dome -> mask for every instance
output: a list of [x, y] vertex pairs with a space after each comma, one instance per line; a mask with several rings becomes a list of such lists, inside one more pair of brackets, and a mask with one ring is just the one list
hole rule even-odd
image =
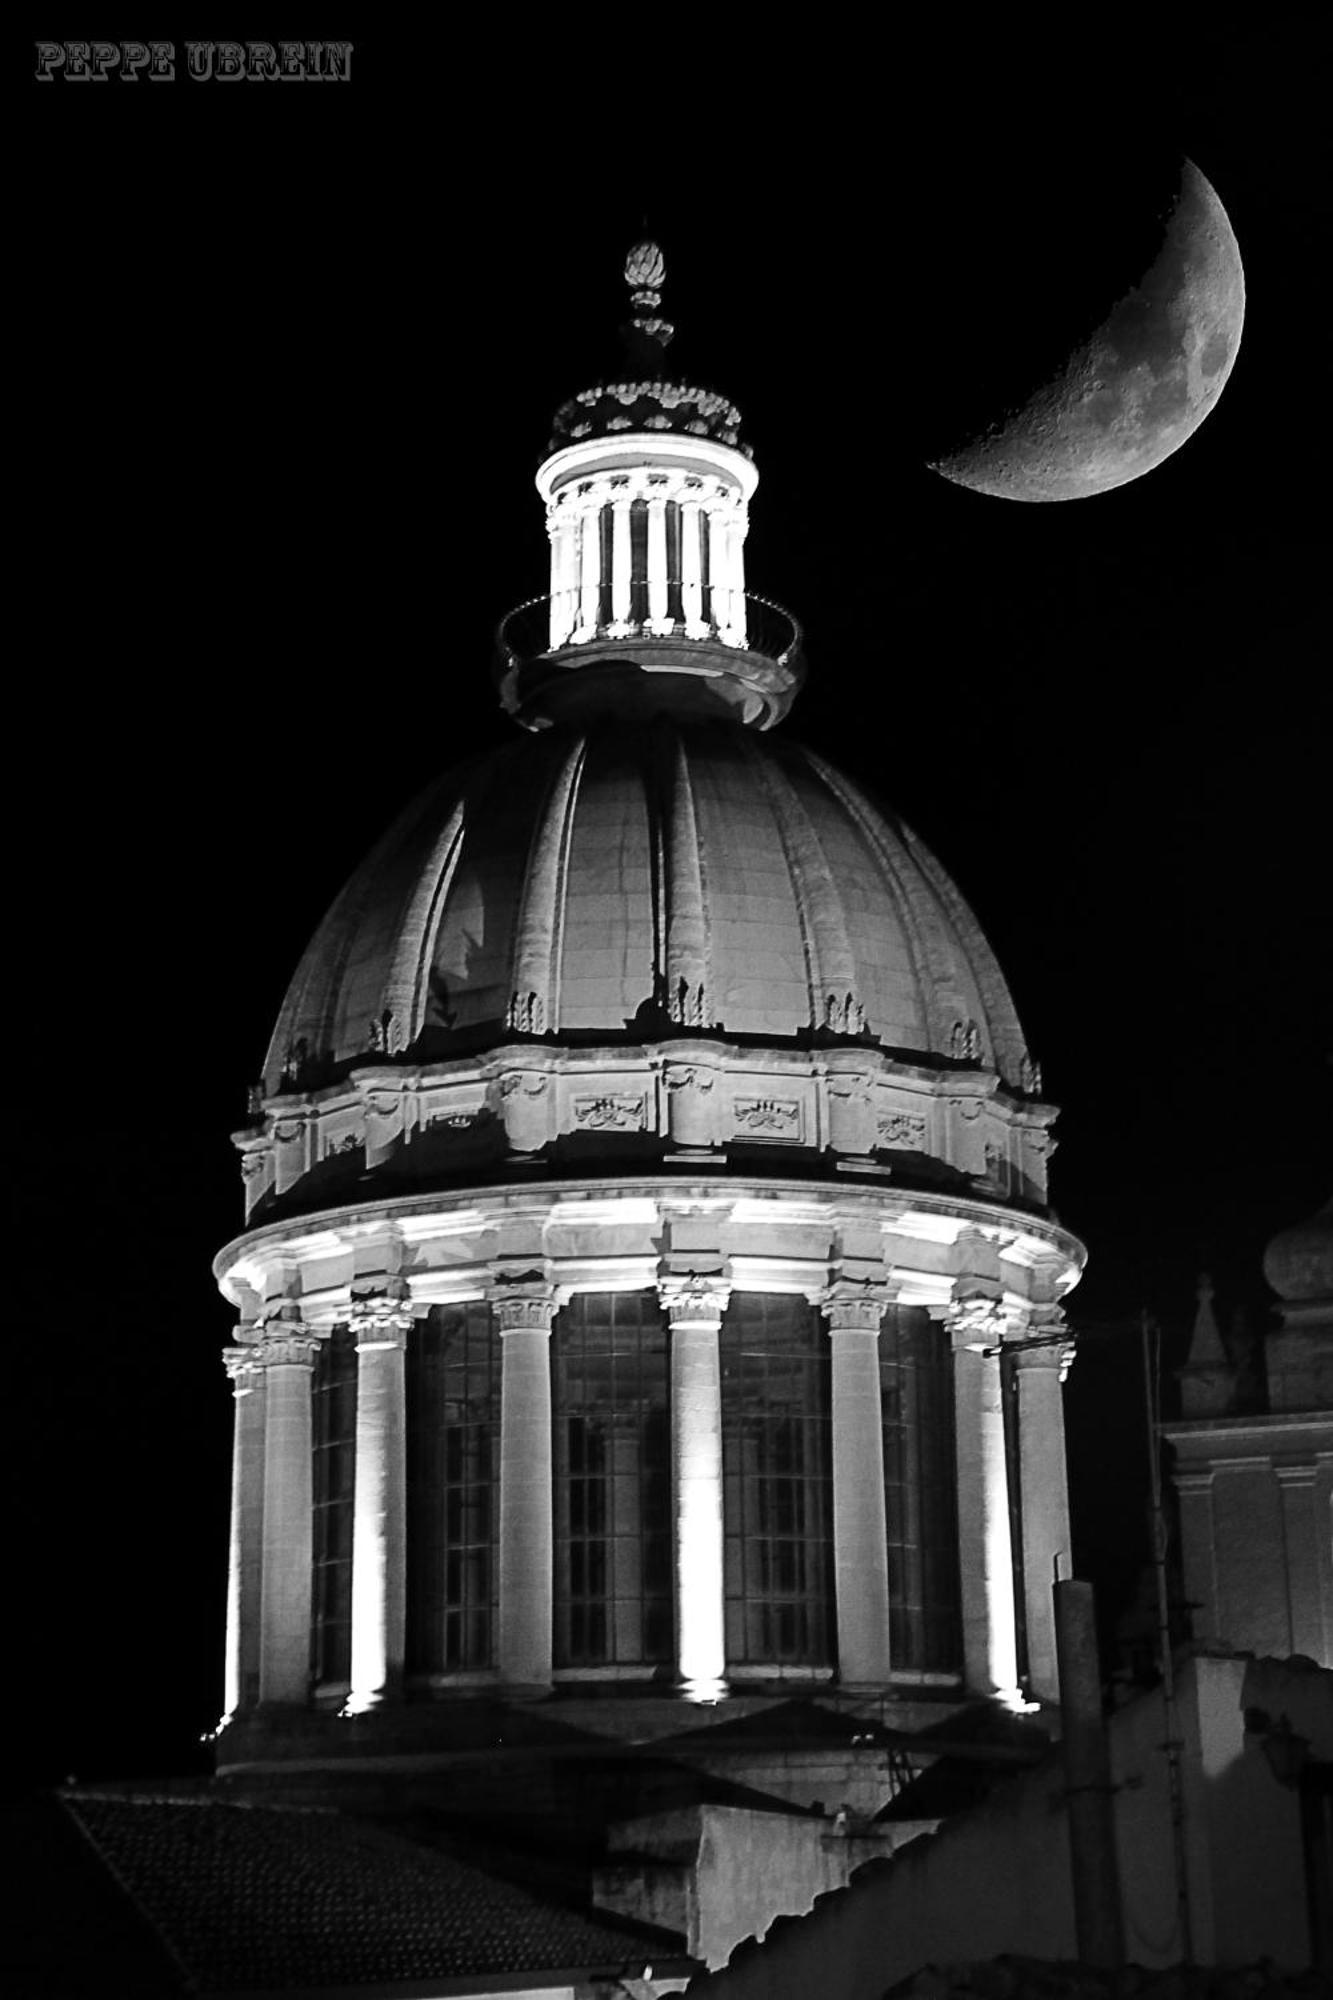
[[265, 1065], [266, 1090], [328, 1082], [369, 1053], [432, 1062], [526, 1036], [574, 1044], [654, 1041], [689, 1030], [782, 1046], [850, 1039], [918, 1065], [982, 1067], [1017, 1089], [1030, 1079], [1021, 1031], [1002, 975], [974, 917], [939, 863], [914, 835], [813, 752], [739, 727], [659, 717], [647, 726], [614, 721], [522, 739], [441, 779], [403, 816], [348, 884], [307, 950], [283, 1006]]
[[1268, 1283], [1281, 1299], [1292, 1304], [1333, 1298], [1333, 1199], [1307, 1221], [1283, 1230], [1272, 1238], [1265, 1251], [1263, 1266]]

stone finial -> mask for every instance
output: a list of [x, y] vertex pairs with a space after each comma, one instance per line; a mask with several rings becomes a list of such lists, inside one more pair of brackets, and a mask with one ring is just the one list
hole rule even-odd
[[1209, 1274], [1200, 1274], [1197, 1286], [1197, 1305], [1188, 1360], [1180, 1372], [1183, 1414], [1188, 1418], [1224, 1415], [1230, 1410], [1235, 1398], [1235, 1371], [1226, 1355], [1214, 1306], [1214, 1289]]
[[665, 274], [665, 262], [660, 246], [651, 240], [646, 239], [635, 244], [627, 254], [624, 269], [625, 282], [631, 287], [634, 304], [655, 307], [660, 304], [660, 293]]
[[631, 359], [637, 363], [644, 364], [660, 359], [674, 334], [674, 325], [660, 316], [661, 290], [665, 275], [665, 261], [660, 247], [650, 239], [644, 239], [633, 246], [627, 255], [624, 268], [625, 283], [630, 287], [633, 312], [631, 324], [624, 329]]

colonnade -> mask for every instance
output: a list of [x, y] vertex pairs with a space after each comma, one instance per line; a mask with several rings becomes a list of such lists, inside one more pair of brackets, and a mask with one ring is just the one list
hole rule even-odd
[[[994, 1299], [971, 1297], [932, 1310], [951, 1342], [954, 1360], [957, 1501], [965, 1686], [970, 1693], [1017, 1699], [1022, 1628], [1029, 1690], [1044, 1700], [1057, 1696], [1051, 1591], [1056, 1558], [1070, 1547], [1060, 1386], [1068, 1353], [1058, 1306], [1029, 1308], [1021, 1318]], [[318, 1340], [289, 1304], [253, 1340], [226, 1350], [236, 1400], [225, 1711], [308, 1701], [312, 1599], [311, 1385]], [[546, 1282], [498, 1283], [489, 1296], [502, 1353], [496, 1678], [514, 1689], [543, 1689], [552, 1684], [554, 1541], [550, 1335], [562, 1295]], [[677, 1681], [686, 1697], [711, 1701], [726, 1691], [720, 1334], [731, 1287], [721, 1279], [671, 1276], [657, 1288], [670, 1326], [672, 1497]], [[833, 1529], [839, 1685], [870, 1690], [891, 1684], [889, 1581], [878, 1341], [890, 1287], [846, 1280], [831, 1285], [820, 1299], [831, 1343]], [[351, 1307], [358, 1371], [354, 1503], [350, 1714], [375, 1709], [401, 1691], [405, 1644], [405, 1349], [413, 1315], [392, 1287]], [[1015, 1371], [1017, 1452], [1006, 1443], [1004, 1354]]]
[[[555, 648], [603, 637], [680, 634], [691, 639], [718, 638], [730, 646], [747, 644], [743, 548], [747, 525], [745, 503], [738, 491], [695, 475], [644, 467], [603, 472], [563, 487], [547, 509], [551, 547], [550, 646]], [[636, 515], [643, 525], [635, 535]]]

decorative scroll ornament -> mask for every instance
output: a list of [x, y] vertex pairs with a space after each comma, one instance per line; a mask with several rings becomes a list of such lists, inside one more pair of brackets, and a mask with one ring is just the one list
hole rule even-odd
[[521, 1088], [524, 1095], [534, 1098], [542, 1096], [546, 1092], [548, 1081], [545, 1075], [534, 1075], [530, 1073], [511, 1072], [501, 1077], [498, 1087], [501, 1097], [507, 1099]]
[[646, 1126], [646, 1101], [642, 1094], [620, 1094], [576, 1096], [573, 1100], [575, 1124], [584, 1129], [644, 1130]]
[[673, 1331], [692, 1327], [719, 1328], [732, 1292], [730, 1283], [718, 1274], [700, 1273], [685, 1273], [666, 1276], [658, 1284], [659, 1297]]
[[518, 1331], [531, 1331], [549, 1334], [559, 1303], [559, 1296], [555, 1287], [547, 1285], [531, 1285], [518, 1289], [507, 1289], [502, 1278], [490, 1295], [490, 1304], [498, 1330], [502, 1335]]
[[866, 1016], [864, 1008], [850, 991], [844, 994], [829, 993], [826, 997], [823, 1026], [836, 1034], [856, 1036], [865, 1032]]
[[403, 1345], [414, 1323], [414, 1316], [409, 1305], [409, 1289], [404, 1279], [392, 1279], [383, 1290], [361, 1293], [353, 1297], [348, 1316], [348, 1323], [358, 1349]]
[[507, 1025], [512, 1032], [530, 1034], [540, 1034], [545, 1032], [545, 1002], [540, 994], [530, 991], [512, 993], [507, 1012]]
[[953, 1347], [981, 1350], [999, 1348], [1011, 1324], [1011, 1315], [999, 1299], [986, 1296], [976, 1296], [953, 1301], [945, 1310], [944, 1316]]
[[879, 1115], [877, 1122], [878, 1142], [889, 1149], [923, 1151], [926, 1145], [926, 1120], [924, 1116], [894, 1112]]
[[820, 1300], [821, 1309], [828, 1322], [830, 1334], [844, 1331], [879, 1332], [886, 1309], [892, 1302], [892, 1292], [887, 1284], [873, 1280], [858, 1281], [844, 1278], [835, 1281], [827, 1287]]
[[690, 1067], [676, 1067], [668, 1070], [665, 1077], [666, 1089], [673, 1092], [683, 1090], [695, 1086], [702, 1092], [710, 1092], [714, 1087], [714, 1078], [710, 1073]]
[[672, 1022], [682, 1026], [704, 1027], [709, 1025], [706, 992], [702, 982], [692, 984], [682, 977], [668, 1000], [668, 1015]]
[[392, 1010], [386, 1009], [369, 1023], [366, 1047], [372, 1052], [387, 1055], [398, 1053], [401, 1039], [396, 1031], [395, 1016]]
[[733, 1109], [737, 1125], [751, 1131], [772, 1133], [778, 1136], [798, 1137], [801, 1123], [800, 1104], [798, 1100], [766, 1098], [739, 1098], [734, 1101]]
[[1030, 1096], [1040, 1097], [1043, 1089], [1042, 1067], [1025, 1052], [1020, 1062], [1020, 1082], [1023, 1092]]
[[951, 1058], [958, 1061], [980, 1062], [982, 1054], [981, 1035], [978, 1023], [970, 1019], [954, 1021], [950, 1034], [949, 1053]]
[[266, 1163], [264, 1153], [257, 1149], [245, 1151], [241, 1156], [240, 1169], [243, 1179], [249, 1182], [263, 1172]]
[[349, 1132], [340, 1139], [330, 1139], [323, 1154], [326, 1159], [337, 1155], [357, 1152], [363, 1148], [364, 1141], [361, 1135], [355, 1132]]

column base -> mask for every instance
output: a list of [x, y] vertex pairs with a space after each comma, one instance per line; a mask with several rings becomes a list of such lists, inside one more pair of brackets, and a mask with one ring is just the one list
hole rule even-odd
[[700, 1705], [712, 1705], [726, 1698], [730, 1692], [726, 1678], [681, 1680], [675, 1690], [678, 1698]]

